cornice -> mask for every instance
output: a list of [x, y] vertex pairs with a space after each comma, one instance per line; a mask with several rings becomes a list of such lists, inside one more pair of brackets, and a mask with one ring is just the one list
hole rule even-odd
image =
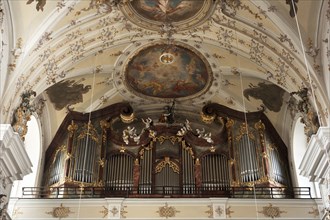
[[1, 153], [0, 162], [0, 166], [3, 172], [3, 176], [11, 183], [16, 180], [21, 180], [26, 175], [32, 172], [32, 164], [25, 149], [24, 144], [20, 137], [18, 133], [14, 132], [10, 125], [5, 125], [1, 124], [0, 129], [0, 138], [1, 142], [0, 149]]
[[320, 127], [317, 133], [311, 137], [310, 141], [308, 144], [306, 152], [301, 163], [299, 167], [301, 170], [300, 174], [306, 177], [311, 181], [317, 181], [322, 184], [327, 180], [327, 175], [330, 171], [329, 165], [330, 155], [329, 157], [330, 147], [330, 127]]

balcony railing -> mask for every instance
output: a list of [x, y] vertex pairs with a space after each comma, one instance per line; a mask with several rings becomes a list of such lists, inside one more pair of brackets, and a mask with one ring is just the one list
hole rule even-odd
[[22, 198], [66, 198], [70, 199], [77, 198], [97, 198], [114, 197], [137, 198], [160, 198], [164, 197], [183, 198], [203, 198], [214, 197], [237, 198], [278, 199], [311, 198], [310, 187], [294, 187], [290, 188], [286, 187], [221, 187], [216, 188], [214, 186], [212, 189], [203, 187], [191, 187], [183, 186], [185, 187], [171, 186], [152, 186], [142, 185], [137, 188], [131, 187], [24, 187], [22, 191], [23, 193]]

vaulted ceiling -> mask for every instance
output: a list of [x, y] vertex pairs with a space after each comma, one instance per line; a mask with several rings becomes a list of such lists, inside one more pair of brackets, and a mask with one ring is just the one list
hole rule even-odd
[[46, 143], [49, 143], [69, 110], [88, 113], [125, 100], [132, 105], [135, 111], [151, 111], [156, 114], [163, 112], [165, 107], [175, 100], [175, 110], [182, 111], [199, 112], [206, 103], [215, 102], [242, 112], [251, 112], [263, 110], [284, 140], [288, 142], [287, 134], [291, 129], [291, 124], [299, 108], [292, 107], [292, 98], [299, 102], [302, 97], [290, 94], [308, 87], [308, 97], [319, 117], [321, 126], [329, 124], [329, 25], [330, 3], [326, 0], [270, 0], [266, 1], [234, 0], [118, 0], [49, 0], [9, 1], [1, 1], [3, 18], [2, 22], [1, 101], [1, 123], [11, 123], [15, 109], [21, 102], [19, 95], [31, 89], [37, 93], [33, 101], [37, 112], [42, 122]]

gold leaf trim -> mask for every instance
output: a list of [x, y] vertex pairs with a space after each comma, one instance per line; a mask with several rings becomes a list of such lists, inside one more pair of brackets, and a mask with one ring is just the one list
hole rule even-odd
[[103, 217], [101, 218], [104, 218], [108, 215], [109, 211], [109, 209], [104, 206], [102, 206], [103, 208], [103, 210], [99, 212], [103, 214]]
[[160, 217], [166, 217], [164, 218], [175, 217], [177, 212], [178, 213], [181, 211], [177, 211], [175, 207], [170, 206], [169, 207], [167, 203], [165, 203], [165, 206], [159, 207], [159, 211], [158, 209], [157, 214], [158, 212]]
[[264, 214], [265, 217], [271, 217], [272, 219], [276, 217], [281, 217], [281, 213], [286, 213], [285, 211], [281, 211], [279, 207], [276, 207], [271, 204], [268, 205], [270, 206], [265, 206], [262, 211], [260, 211], [258, 212]]
[[47, 212], [45, 213], [53, 216], [51, 217], [58, 218], [63, 218], [68, 217], [70, 213], [75, 213], [71, 211], [69, 207], [64, 207], [62, 203], [59, 207], [57, 207], [53, 208], [53, 210], [49, 212]]

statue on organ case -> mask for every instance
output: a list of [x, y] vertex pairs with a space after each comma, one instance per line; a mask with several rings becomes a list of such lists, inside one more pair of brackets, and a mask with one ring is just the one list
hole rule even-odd
[[160, 118], [159, 117], [159, 121], [160, 123], [164, 123], [173, 124], [175, 122], [174, 119], [174, 111], [175, 101], [174, 99], [171, 106], [165, 106], [165, 110], [168, 112], [162, 114]]

